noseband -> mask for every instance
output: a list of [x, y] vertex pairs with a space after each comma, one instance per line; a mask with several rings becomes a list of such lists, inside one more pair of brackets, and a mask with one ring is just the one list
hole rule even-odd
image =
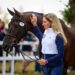
[[6, 34], [7, 36], [16, 38], [16, 36], [10, 34]]

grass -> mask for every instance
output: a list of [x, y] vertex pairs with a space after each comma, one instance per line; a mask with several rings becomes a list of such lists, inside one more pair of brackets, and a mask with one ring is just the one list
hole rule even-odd
[[[17, 61], [15, 64], [15, 74], [22, 75], [43, 75], [37, 72], [34, 72], [34, 69], [35, 63], [31, 62], [29, 66], [27, 67], [28, 73], [24, 74], [26, 73], [22, 73], [22, 61]], [[6, 71], [9, 71], [10, 66], [10, 62], [7, 62], [6, 69]], [[2, 72], [2, 63], [0, 61], [0, 72]], [[71, 71], [68, 75], [75, 75], [75, 72]]]
[[[26, 73], [22, 73], [22, 61], [17, 61], [15, 64], [15, 74], [24, 75], [42, 75], [40, 73], [34, 72], [34, 67], [35, 65], [32, 61], [27, 68], [28, 72], [29, 73], [24, 74]], [[10, 62], [7, 62], [6, 69], [7, 73], [9, 71], [10, 67], [11, 63], [10, 65]], [[2, 72], [2, 62], [0, 62], [0, 72]]]

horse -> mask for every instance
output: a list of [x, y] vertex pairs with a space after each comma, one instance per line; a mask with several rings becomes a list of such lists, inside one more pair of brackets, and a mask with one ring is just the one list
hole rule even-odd
[[[33, 28], [33, 25], [30, 24], [32, 24], [30, 18], [32, 15], [33, 14], [35, 14], [37, 16], [37, 20], [38, 22], [37, 23], [42, 33], [44, 32], [44, 29], [42, 25], [43, 13], [33, 12], [20, 12], [15, 9], [13, 10], [15, 11], [12, 11], [8, 9], [8, 11], [12, 16], [11, 20], [8, 25], [8, 31], [4, 39], [3, 44], [3, 50], [5, 50], [7, 52], [11, 51], [11, 48], [16, 45], [16, 44], [20, 42], [21, 38], [22, 39], [25, 35], [26, 37], [27, 31], [30, 31], [36, 35], [36, 34]], [[69, 28], [65, 25], [64, 21], [60, 19], [61, 25], [62, 23], [62, 27], [63, 29], [65, 34], [68, 41], [68, 43], [63, 47], [65, 48], [64, 53], [64, 70], [63, 75], [67, 75], [67, 70], [68, 66], [75, 66], [75, 59], [74, 61], [75, 55], [75, 45], [74, 47], [75, 43], [75, 35], [74, 31], [75, 33], [75, 28]]]

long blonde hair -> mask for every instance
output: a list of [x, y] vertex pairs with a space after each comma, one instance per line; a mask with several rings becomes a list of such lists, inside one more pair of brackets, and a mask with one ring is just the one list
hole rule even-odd
[[60, 21], [55, 14], [51, 13], [47, 13], [49, 14], [45, 14], [44, 17], [48, 20], [52, 22], [52, 28], [53, 28], [55, 32], [61, 33], [62, 36], [64, 40], [64, 45], [67, 44], [67, 39], [62, 28]]

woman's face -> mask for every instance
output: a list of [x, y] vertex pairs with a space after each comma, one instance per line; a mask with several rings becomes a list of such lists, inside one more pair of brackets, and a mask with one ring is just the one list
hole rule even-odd
[[43, 23], [42, 24], [45, 29], [50, 28], [52, 27], [51, 22], [49, 22], [44, 16], [43, 19]]

